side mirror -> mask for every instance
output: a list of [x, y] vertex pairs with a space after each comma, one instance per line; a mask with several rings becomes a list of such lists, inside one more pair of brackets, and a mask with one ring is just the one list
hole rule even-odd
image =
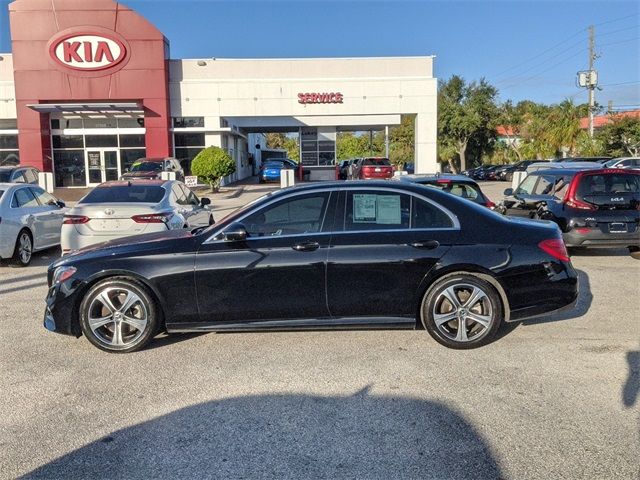
[[211, 200], [208, 198], [204, 197], [200, 199], [200, 205], [203, 206], [203, 207], [211, 204]]
[[225, 241], [234, 242], [245, 241], [248, 235], [247, 231], [244, 225], [238, 222], [235, 222], [230, 225], [227, 228], [223, 233]]
[[56, 203], [58, 207], [62, 208], [66, 207], [65, 201], [64, 203], [62, 200], [57, 200]]
[[512, 188], [509, 188], [505, 189], [503, 193], [504, 193], [505, 196], [512, 196], [514, 192]]

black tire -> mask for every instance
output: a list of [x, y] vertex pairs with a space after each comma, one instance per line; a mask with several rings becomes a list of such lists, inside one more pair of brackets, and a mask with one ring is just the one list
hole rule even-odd
[[640, 246], [628, 246], [628, 249], [630, 253], [633, 253], [640, 252]]
[[[25, 228], [20, 231], [17, 237], [13, 255], [9, 261], [9, 265], [15, 267], [25, 267], [29, 265], [32, 259], [33, 253], [33, 238], [31, 232]], [[24, 250], [28, 247], [28, 251]]]
[[[426, 293], [423, 299], [421, 307], [421, 319], [425, 328], [437, 342], [449, 348], [458, 349], [471, 349], [480, 347], [489, 343], [494, 339], [501, 325], [503, 316], [503, 306], [499, 295], [493, 286], [488, 282], [472, 274], [456, 274], [439, 279]], [[452, 290], [458, 302], [457, 306], [447, 299]], [[474, 301], [470, 298], [474, 292], [481, 292], [482, 296], [478, 295], [478, 300]], [[465, 327], [464, 333], [459, 331], [460, 321]], [[436, 321], [435, 315], [440, 315], [440, 327]], [[484, 322], [472, 320], [472, 316]], [[469, 306], [465, 303], [469, 301], [473, 301]], [[450, 320], [442, 321], [450, 316]]]
[[[79, 310], [80, 324], [83, 334], [93, 345], [102, 350], [113, 353], [127, 353], [142, 349], [146, 346], [161, 327], [161, 312], [154, 299], [145, 286], [135, 280], [125, 277], [113, 277], [97, 282], [85, 295]], [[130, 292], [138, 298], [127, 309], [124, 305]], [[109, 309], [101, 298], [106, 293], [113, 309]], [[138, 324], [140, 328], [134, 328], [131, 324]], [[118, 317], [114, 311], [122, 313]], [[104, 325], [96, 325], [105, 320]], [[119, 336], [115, 335], [117, 331], [121, 332]], [[121, 311], [122, 306], [127, 310]]]

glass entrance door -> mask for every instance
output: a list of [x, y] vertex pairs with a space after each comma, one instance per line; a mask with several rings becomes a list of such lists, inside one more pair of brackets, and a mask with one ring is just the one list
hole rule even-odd
[[106, 181], [116, 180], [120, 177], [118, 157], [119, 154], [117, 149], [86, 149], [87, 171], [87, 184], [93, 186]]

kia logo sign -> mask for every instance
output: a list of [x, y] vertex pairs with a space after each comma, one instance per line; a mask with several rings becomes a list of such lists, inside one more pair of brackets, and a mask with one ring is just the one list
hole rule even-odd
[[99, 32], [62, 32], [49, 42], [49, 52], [52, 59], [60, 66], [78, 71], [90, 72], [111, 69], [124, 66], [120, 65], [127, 56], [127, 48], [124, 41], [114, 32], [105, 33]]
[[298, 102], [302, 104], [309, 104], [318, 103], [322, 104], [333, 103], [343, 103], [343, 94], [338, 92], [334, 93], [298, 93]]

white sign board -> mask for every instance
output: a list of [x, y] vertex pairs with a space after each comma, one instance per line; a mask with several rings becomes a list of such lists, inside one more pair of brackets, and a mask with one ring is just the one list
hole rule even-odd
[[198, 177], [196, 176], [185, 176], [185, 185], [190, 188], [195, 187], [198, 185]]

